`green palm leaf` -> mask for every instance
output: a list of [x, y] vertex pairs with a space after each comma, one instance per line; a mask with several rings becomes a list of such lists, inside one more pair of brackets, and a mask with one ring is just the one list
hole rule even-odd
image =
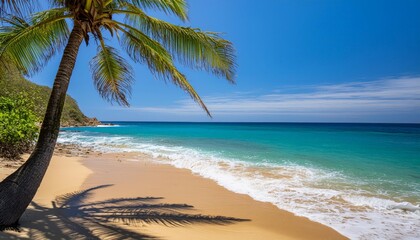
[[94, 84], [101, 96], [105, 99], [111, 102], [116, 102], [119, 104], [128, 106], [127, 95], [131, 95], [131, 86], [133, 81], [132, 70], [131, 66], [118, 54], [117, 50], [102, 43], [98, 48], [98, 54], [91, 60], [90, 65], [93, 76]]
[[16, 67], [27, 75], [31, 75], [41, 69], [54, 54], [61, 51], [69, 35], [69, 29], [65, 19], [71, 16], [65, 14], [65, 9], [52, 9], [52, 10], [41, 12], [35, 15], [27, 22], [23, 18], [16, 16], [1, 18], [5, 24], [0, 27], [0, 58], [5, 57], [13, 62]]
[[[171, 56], [159, 42], [155, 41], [140, 31], [133, 28], [125, 29], [121, 27], [119, 28], [123, 33], [121, 40], [121, 44], [133, 61], [138, 62], [146, 63], [150, 71], [165, 80], [169, 80], [184, 90], [204, 109], [209, 116], [212, 116], [200, 97], [182, 73], [180, 73], [173, 63]], [[121, 26], [129, 27], [127, 25], [115, 22]]]
[[127, 10], [115, 10], [116, 13], [127, 14], [126, 22], [130, 25], [159, 41], [163, 46], [167, 48], [174, 57], [181, 62], [191, 67], [205, 70], [218, 76], [223, 77], [232, 82], [234, 82], [236, 66], [235, 63], [235, 53], [231, 42], [221, 38], [217, 33], [210, 32], [206, 32], [196, 29], [174, 25], [146, 15], [142, 10], [132, 5], [127, 5]]
[[123, 6], [129, 4], [130, 4], [139, 8], [144, 9], [150, 9], [155, 10], [162, 11], [168, 14], [174, 14], [180, 18], [182, 20], [186, 20], [188, 19], [187, 12], [187, 4], [185, 0], [128, 0], [130, 1], [122, 0], [117, 0], [118, 3]]

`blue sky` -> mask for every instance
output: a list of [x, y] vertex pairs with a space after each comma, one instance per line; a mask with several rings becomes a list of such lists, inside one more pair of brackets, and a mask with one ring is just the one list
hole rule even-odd
[[[129, 108], [112, 105], [100, 98], [93, 86], [88, 65], [96, 50], [94, 43], [81, 49], [69, 89], [69, 94], [76, 99], [85, 115], [105, 120], [150, 121], [258, 121], [305, 122], [420, 122], [420, 13], [420, 1], [414, 0], [387, 1], [361, 0], [344, 1], [330, 0], [266, 0], [256, 1], [234, 0], [215, 0], [209, 1], [189, 0], [190, 21], [186, 25], [212, 31], [222, 32], [224, 37], [233, 42], [237, 52], [238, 71], [235, 85], [204, 72], [181, 68], [208, 106], [213, 115], [212, 120], [179, 88], [153, 77], [143, 65], [134, 65], [136, 82], [134, 86]], [[36, 83], [51, 86], [61, 57], [57, 55], [42, 72], [30, 79]], [[175, 18], [158, 13], [149, 14], [179, 24]]]

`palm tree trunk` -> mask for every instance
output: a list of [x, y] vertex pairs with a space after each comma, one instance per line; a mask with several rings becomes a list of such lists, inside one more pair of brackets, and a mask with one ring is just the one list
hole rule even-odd
[[34, 150], [28, 160], [18, 169], [0, 183], [0, 227], [15, 226], [35, 195], [41, 183], [52, 157], [59, 131], [60, 125], [60, 120], [71, 75], [74, 68], [79, 48], [83, 40], [83, 34], [82, 29], [79, 23], [75, 22], [74, 26], [63, 54], [50, 97], [38, 140]]

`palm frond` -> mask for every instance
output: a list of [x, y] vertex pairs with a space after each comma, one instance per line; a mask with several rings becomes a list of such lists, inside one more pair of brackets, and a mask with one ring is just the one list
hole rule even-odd
[[172, 210], [181, 209], [183, 210], [188, 209], [192, 209], [193, 207], [192, 205], [184, 204], [170, 204], [164, 203], [154, 204], [150, 204], [139, 201], [140, 202], [135, 204], [131, 203], [131, 204], [126, 206], [122, 206], [114, 204], [109, 203], [104, 206], [100, 206], [96, 208], [98, 210], [111, 213], [116, 211], [120, 211], [122, 209], [127, 210], [125, 209], [130, 209], [133, 211], [137, 211], [141, 209], [158, 209], [172, 211]]
[[130, 65], [125, 60], [125, 59], [118, 54], [117, 50], [111, 47], [107, 46], [101, 42], [101, 44], [98, 48], [98, 54], [91, 60], [90, 65], [93, 76], [94, 84], [101, 96], [108, 101], [128, 106], [127, 95], [131, 95], [131, 86], [133, 81], [133, 77], [132, 75], [133, 71]]
[[182, 20], [187, 20], [188, 18], [187, 8], [187, 4], [186, 0], [127, 0], [118, 0], [115, 2], [118, 2], [120, 6], [132, 5], [139, 8], [147, 10], [148, 9], [162, 11], [166, 13], [167, 14], [173, 14], [177, 16]]
[[181, 88], [190, 95], [192, 99], [196, 101], [206, 112], [210, 117], [211, 115], [205, 104], [186, 78], [174, 65], [171, 56], [159, 42], [153, 40], [143, 33], [125, 24], [114, 21], [119, 27], [123, 34], [120, 40], [121, 44], [133, 61], [138, 62], [146, 63], [150, 71], [165, 80], [169, 80]]
[[186, 27], [178, 26], [149, 16], [140, 9], [132, 5], [128, 5], [126, 10], [116, 10], [115, 13], [126, 14], [126, 23], [134, 27], [160, 42], [163, 46], [169, 50], [172, 56], [182, 63], [194, 68], [205, 70], [218, 76], [223, 77], [232, 82], [234, 82], [236, 68], [235, 59], [235, 52], [232, 43], [220, 37], [219, 33], [200, 31], [202, 30]]
[[240, 219], [231, 217], [219, 216], [212, 216], [197, 214], [185, 214], [178, 212], [173, 212], [169, 213], [162, 210], [154, 210], [136, 209], [122, 208], [117, 211], [106, 214], [107, 213], [96, 216], [92, 214], [96, 218], [104, 221], [119, 222], [127, 225], [131, 225], [135, 226], [147, 224], [160, 224], [166, 226], [179, 226], [190, 225], [199, 223], [204, 224], [211, 224], [222, 225], [231, 224], [236, 222], [247, 221], [246, 219]]
[[[161, 197], [136, 197], [134, 198], [116, 198], [108, 199], [105, 201], [98, 201], [93, 203], [83, 204], [79, 205], [79, 207], [88, 207], [94, 205], [110, 204], [113, 205], [120, 205], [129, 204], [133, 202], [140, 203], [145, 203], [158, 201], [164, 199]], [[77, 194], [77, 192], [73, 193], [76, 194]]]
[[68, 38], [70, 32], [65, 19], [71, 16], [66, 15], [66, 9], [61, 8], [40, 12], [33, 16], [29, 21], [17, 16], [5, 17], [1, 18], [4, 23], [0, 28], [0, 58], [5, 57], [14, 63], [17, 68], [26, 75], [30, 75], [37, 72], [40, 68], [44, 66], [52, 56], [63, 48]]
[[113, 186], [112, 184], [108, 184], [104, 185], [101, 185], [83, 190], [64, 194], [56, 197], [55, 201], [54, 202], [58, 208], [62, 208], [75, 206], [78, 205], [82, 206], [82, 202], [83, 203], [91, 196], [93, 191]]

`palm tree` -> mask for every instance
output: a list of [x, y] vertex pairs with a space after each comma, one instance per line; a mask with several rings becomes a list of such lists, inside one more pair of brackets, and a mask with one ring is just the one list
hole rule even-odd
[[117, 36], [120, 44], [133, 62], [146, 64], [151, 72], [164, 79], [172, 82], [184, 90], [210, 115], [209, 111], [184, 75], [175, 67], [175, 61], [193, 68], [204, 70], [233, 82], [235, 70], [234, 51], [231, 43], [213, 32], [205, 32], [195, 28], [178, 26], [149, 16], [145, 11], [150, 10], [158, 10], [175, 16], [184, 21], [187, 20], [186, 0], [50, 0], [51, 7], [47, 10], [35, 13], [10, 16], [6, 14], [2, 17], [3, 25], [0, 29], [0, 58], [4, 57], [26, 75], [34, 74], [45, 65], [50, 58], [64, 49], [36, 146], [27, 162], [0, 183], [0, 226], [13, 226], [19, 219], [35, 195], [51, 159], [59, 131], [60, 119], [67, 90], [81, 43], [89, 44], [92, 37], [97, 47], [97, 54], [90, 63], [94, 84], [102, 97], [109, 101], [128, 106], [128, 97], [131, 91], [130, 87], [133, 81], [132, 70], [129, 64], [119, 53], [117, 49], [109, 45], [106, 39]]

